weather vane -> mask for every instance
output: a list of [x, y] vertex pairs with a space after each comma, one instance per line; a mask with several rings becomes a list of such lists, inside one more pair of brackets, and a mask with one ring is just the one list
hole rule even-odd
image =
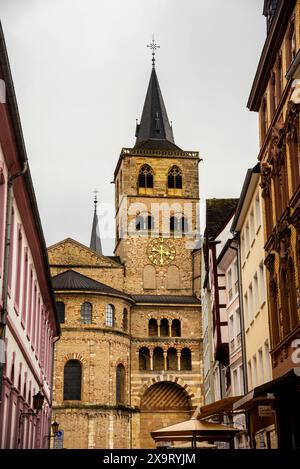
[[153, 70], [155, 67], [155, 54], [157, 49], [161, 47], [157, 44], [156, 43], [154, 39], [154, 34], [152, 37], [152, 42], [148, 45], [146, 46], [149, 47], [152, 51], [152, 64]]
[[94, 202], [95, 210], [96, 211], [97, 206], [98, 202], [98, 198], [97, 195], [99, 192], [99, 191], [95, 189], [93, 192], [95, 194], [94, 198]]

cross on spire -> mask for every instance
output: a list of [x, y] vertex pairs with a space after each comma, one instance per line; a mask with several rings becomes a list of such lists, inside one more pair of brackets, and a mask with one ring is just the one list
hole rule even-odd
[[154, 35], [152, 35], [152, 42], [146, 46], [152, 50], [152, 64], [153, 70], [155, 67], [155, 54], [157, 49], [161, 47], [156, 43], [154, 39]]

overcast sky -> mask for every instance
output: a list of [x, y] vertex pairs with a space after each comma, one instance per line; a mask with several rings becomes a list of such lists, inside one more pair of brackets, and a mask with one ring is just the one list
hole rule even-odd
[[[85, 244], [89, 244], [93, 212], [93, 189], [98, 188], [101, 202], [113, 204], [114, 197], [113, 173], [122, 147], [134, 146], [135, 120], [140, 118], [151, 70], [151, 53], [146, 46], [151, 40], [153, 32], [160, 47], [157, 55], [156, 68], [169, 119], [173, 121], [175, 141], [182, 149], [200, 151], [200, 191], [202, 203], [209, 197], [238, 197], [248, 168], [255, 165], [258, 152], [258, 132], [257, 115], [245, 108], [266, 34], [265, 19], [262, 15], [263, 0], [59, 0], [0, 0], [1, 19], [9, 55], [30, 166], [47, 245], [53, 244], [67, 237], [71, 237]], [[113, 239], [102, 239], [104, 254], [112, 254], [114, 243]]]

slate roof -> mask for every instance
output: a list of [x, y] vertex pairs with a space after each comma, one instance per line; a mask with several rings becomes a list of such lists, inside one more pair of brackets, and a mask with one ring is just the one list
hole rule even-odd
[[206, 199], [206, 234], [209, 239], [214, 239], [219, 233], [228, 221], [234, 210], [236, 209], [239, 199], [234, 198], [226, 199], [212, 199]]
[[187, 296], [165, 295], [132, 295], [132, 298], [138, 303], [142, 303], [165, 304], [195, 304], [200, 305], [200, 300], [198, 299], [194, 296]]
[[90, 248], [99, 254], [102, 255], [102, 250], [100, 234], [99, 228], [98, 217], [96, 208], [96, 204], [95, 202], [95, 207], [93, 221], [91, 236], [90, 244]]
[[167, 140], [159, 139], [150, 139], [143, 141], [139, 142], [134, 146], [134, 150], [141, 149], [161, 150], [162, 151], [181, 151], [183, 150], [176, 145], [176, 144], [171, 142]]
[[122, 297], [130, 301], [132, 301], [131, 297], [125, 293], [90, 278], [71, 269], [57, 275], [52, 278], [53, 287], [55, 291], [64, 290], [81, 290], [94, 291], [114, 296]]
[[158, 80], [155, 69], [153, 67], [151, 74], [140, 123], [137, 125], [136, 134], [136, 144], [152, 139], [165, 140], [174, 144], [175, 144], [171, 125], [170, 125]]

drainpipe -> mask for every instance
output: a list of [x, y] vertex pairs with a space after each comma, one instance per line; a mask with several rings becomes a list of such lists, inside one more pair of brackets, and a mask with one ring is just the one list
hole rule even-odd
[[3, 304], [0, 316], [0, 349], [0, 400], [2, 395], [2, 385], [5, 362], [5, 334], [7, 314], [8, 296], [9, 265], [10, 252], [11, 246], [11, 226], [12, 220], [13, 198], [13, 184], [16, 178], [25, 174], [28, 169], [28, 160], [25, 160], [24, 165], [22, 170], [8, 178], [7, 193], [6, 219], [5, 230], [4, 264], [3, 269], [3, 283], [2, 294]]
[[245, 333], [244, 314], [243, 307], [242, 284], [241, 265], [240, 248], [239, 237], [237, 238], [233, 238], [232, 241], [236, 239], [238, 247], [234, 247], [230, 242], [230, 248], [237, 252], [238, 277], [239, 298], [240, 316], [240, 327], [241, 331], [242, 349], [243, 376], [244, 394], [248, 393], [247, 365], [246, 358], [246, 352]]
[[[55, 353], [55, 344], [60, 338], [60, 336], [56, 336], [58, 337], [54, 337], [54, 339], [52, 343], [53, 346], [52, 363], [51, 381], [50, 388], [50, 415], [51, 419], [48, 420], [48, 435], [52, 434], [51, 433], [51, 428], [52, 412], [53, 394], [54, 374]], [[50, 439], [49, 437], [48, 448], [49, 449], [50, 447]], [[43, 448], [43, 440], [42, 442], [42, 450]]]
[[[242, 344], [242, 355], [243, 371], [243, 375], [244, 395], [248, 394], [248, 384], [247, 367], [246, 352], [245, 329], [244, 314], [243, 303], [242, 286], [241, 263], [240, 240], [240, 234], [235, 232], [235, 236], [232, 241], [236, 240], [238, 247], [234, 247], [230, 242], [230, 247], [237, 252], [238, 278], [239, 297], [240, 317], [241, 336]], [[246, 428], [248, 432], [248, 436], [250, 443], [251, 441], [250, 416], [247, 411], [245, 414]]]

